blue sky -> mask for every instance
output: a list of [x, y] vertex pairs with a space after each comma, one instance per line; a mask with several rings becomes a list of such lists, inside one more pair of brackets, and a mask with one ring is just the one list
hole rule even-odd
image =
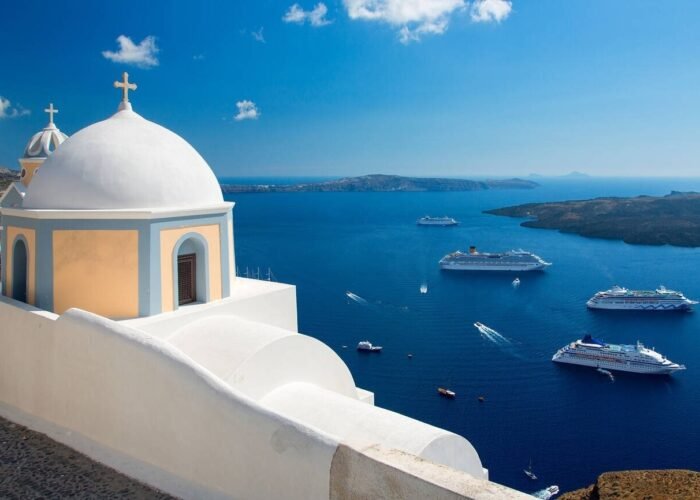
[[[52, 101], [60, 111], [55, 121], [68, 135], [115, 112], [120, 96], [111, 83], [127, 70], [140, 88], [130, 96], [136, 112], [177, 132], [196, 147], [219, 176], [351, 175], [373, 173], [465, 176], [559, 174], [574, 170], [603, 175], [698, 175], [700, 164], [700, 1], [680, 0], [364, 0], [291, 1], [260, 0], [245, 2], [4, 2], [0, 15], [0, 166], [15, 167], [29, 137], [48, 121], [43, 109]], [[135, 46], [121, 53], [117, 37], [126, 36]]]

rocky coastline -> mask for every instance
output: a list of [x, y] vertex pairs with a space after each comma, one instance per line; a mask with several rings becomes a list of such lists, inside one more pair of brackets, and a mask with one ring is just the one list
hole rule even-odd
[[558, 500], [632, 500], [643, 499], [647, 500], [694, 499], [700, 498], [700, 473], [688, 470], [640, 470], [638, 471], [630, 471], [610, 472], [600, 475], [595, 483], [585, 488], [562, 494]]
[[700, 247], [700, 193], [675, 191], [665, 196], [642, 196], [627, 198], [600, 198], [585, 200], [526, 204], [484, 211], [489, 214], [528, 219], [520, 224], [525, 227], [553, 229], [557, 229], [562, 232], [573, 233], [588, 237], [621, 240], [629, 244], [654, 245], [669, 245], [687, 247]]

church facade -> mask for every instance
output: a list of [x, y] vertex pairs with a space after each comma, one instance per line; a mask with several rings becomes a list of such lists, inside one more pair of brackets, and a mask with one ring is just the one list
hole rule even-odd
[[49, 126], [30, 140], [22, 161], [22, 184], [27, 191], [21, 203], [10, 204], [3, 211], [3, 293], [7, 296], [59, 314], [74, 306], [114, 319], [143, 317], [175, 310], [185, 304], [207, 302], [229, 296], [234, 267], [232, 203], [224, 202], [217, 180], [208, 165], [194, 149], [177, 135], [143, 118], [132, 110], [127, 95], [130, 84], [125, 80], [123, 100], [116, 115], [81, 130], [68, 140], [55, 127], [52, 116]]

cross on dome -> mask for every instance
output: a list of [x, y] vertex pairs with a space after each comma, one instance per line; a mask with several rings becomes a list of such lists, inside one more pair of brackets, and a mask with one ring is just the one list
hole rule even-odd
[[53, 107], [53, 103], [50, 103], [49, 107], [43, 111], [50, 115], [49, 116], [50, 121], [49, 122], [49, 126], [53, 125], [54, 123], [54, 114], [58, 114], [59, 110]]
[[128, 81], [128, 72], [123, 72], [123, 81], [114, 81], [114, 88], [122, 88], [122, 100], [119, 107], [120, 110], [125, 109], [131, 109], [130, 103], [128, 98], [128, 94], [129, 90], [137, 90], [137, 85]]

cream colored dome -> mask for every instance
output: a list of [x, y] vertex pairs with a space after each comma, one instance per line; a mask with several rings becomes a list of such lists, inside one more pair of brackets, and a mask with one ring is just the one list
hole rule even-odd
[[222, 203], [223, 199], [217, 179], [208, 165], [192, 146], [176, 134], [140, 116], [127, 106], [108, 119], [89, 126], [73, 135], [45, 161], [29, 187], [23, 203], [23, 209], [179, 209], [208, 207]]

